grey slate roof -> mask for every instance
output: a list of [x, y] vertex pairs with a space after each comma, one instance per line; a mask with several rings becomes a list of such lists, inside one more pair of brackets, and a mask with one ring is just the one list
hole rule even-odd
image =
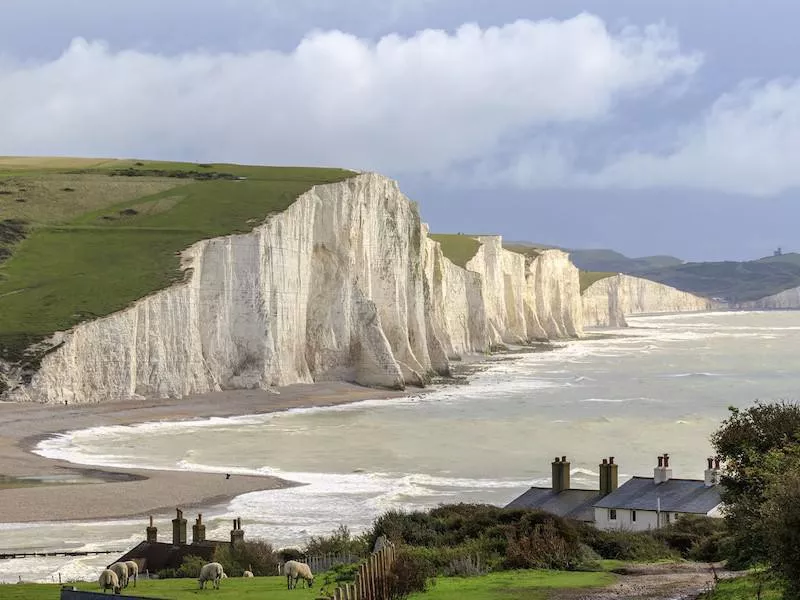
[[686, 513], [705, 514], [721, 503], [719, 486], [706, 487], [703, 480], [672, 479], [660, 484], [655, 484], [653, 478], [639, 477], [634, 477], [610, 494], [598, 500], [593, 506], [601, 508], [642, 510], [657, 511], [657, 499], [660, 498], [661, 511]]
[[505, 508], [518, 508], [539, 509], [560, 516], [591, 523], [594, 519], [593, 505], [601, 497], [598, 490], [569, 489], [557, 493], [551, 488], [541, 488], [533, 487], [508, 504]]

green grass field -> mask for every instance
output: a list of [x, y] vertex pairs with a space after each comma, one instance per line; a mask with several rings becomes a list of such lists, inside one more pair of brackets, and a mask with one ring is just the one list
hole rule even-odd
[[579, 270], [580, 288], [581, 294], [590, 286], [594, 283], [605, 278], [612, 277], [618, 274], [614, 272], [598, 272]]
[[426, 593], [412, 595], [410, 600], [533, 600], [546, 599], [552, 590], [562, 589], [601, 587], [612, 584], [616, 577], [608, 573], [580, 572], [568, 572], [534, 570], [530, 571], [510, 571], [494, 573], [479, 577], [463, 578], [439, 578], [431, 589]]
[[445, 257], [458, 266], [465, 268], [467, 263], [474, 257], [480, 247], [480, 243], [473, 237], [462, 234], [431, 234], [430, 238], [440, 243], [442, 251]]
[[746, 576], [721, 581], [712, 593], [700, 596], [700, 600], [753, 600], [757, 598], [764, 600], [781, 600], [783, 596], [783, 586], [773, 578], [751, 574]]
[[[0, 158], [0, 250], [11, 251], [11, 257], [0, 263], [0, 358], [20, 361], [24, 348], [38, 339], [86, 320], [110, 314], [153, 292], [166, 287], [180, 278], [178, 253], [199, 240], [251, 230], [270, 215], [284, 210], [313, 185], [340, 181], [355, 174], [344, 170], [289, 167], [261, 167], [223, 164], [205, 165], [126, 160], [38, 159]], [[11, 219], [25, 220], [26, 239], [3, 243], [3, 222]], [[224, 179], [201, 180], [171, 177], [180, 171], [229, 174], [246, 180]], [[122, 169], [148, 172], [146, 176], [111, 176], [111, 172]]]
[[[535, 600], [547, 598], [548, 591], [559, 589], [599, 587], [611, 584], [615, 577], [607, 573], [540, 571], [511, 571], [470, 578], [439, 578], [427, 593], [412, 595], [411, 600]], [[251, 579], [231, 578], [223, 580], [219, 590], [199, 590], [196, 579], [140, 580], [136, 589], [130, 587], [125, 591], [136, 595], [167, 600], [182, 600], [205, 597], [222, 600], [244, 598], [268, 598], [272, 600], [298, 600], [316, 598], [320, 588], [321, 577], [316, 580], [313, 589], [300, 587], [290, 591], [286, 589], [286, 580], [282, 577], [258, 577]], [[60, 586], [48, 584], [13, 584], [0, 586], [0, 600], [51, 600], [56, 597]], [[98, 585], [90, 583], [76, 583], [77, 589], [99, 591]]]

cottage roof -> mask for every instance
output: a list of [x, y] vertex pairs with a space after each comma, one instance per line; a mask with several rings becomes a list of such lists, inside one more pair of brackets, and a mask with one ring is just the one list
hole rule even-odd
[[131, 560], [137, 562], [141, 571], [147, 570], [154, 572], [169, 568], [178, 569], [187, 556], [198, 556], [206, 560], [211, 560], [217, 546], [230, 544], [228, 542], [207, 540], [203, 542], [188, 544], [175, 545], [171, 543], [157, 542], [142, 542], [114, 562], [122, 562]]
[[642, 477], [634, 477], [614, 491], [596, 502], [594, 507], [603, 508], [656, 511], [660, 502], [660, 510], [670, 512], [706, 514], [721, 503], [720, 490], [719, 486], [706, 486], [703, 480], [671, 479], [657, 485], [652, 478]]
[[551, 487], [546, 488], [533, 487], [508, 504], [505, 508], [518, 508], [539, 509], [563, 517], [589, 522], [594, 521], [593, 505], [601, 496], [598, 490], [567, 489], [556, 493]]

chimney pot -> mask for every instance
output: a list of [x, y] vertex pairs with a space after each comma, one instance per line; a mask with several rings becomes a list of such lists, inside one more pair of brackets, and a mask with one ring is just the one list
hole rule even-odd
[[604, 465], [608, 464], [608, 460], [605, 458], [602, 459], [602, 464]]
[[554, 460], [554, 462], [560, 462], [560, 461], [559, 457], [555, 457]]
[[152, 514], [149, 518], [149, 526], [152, 527], [153, 527], [154, 520]]
[[567, 458], [566, 456], [562, 456], [561, 459], [562, 462], [567, 462]]
[[664, 458], [663, 456], [659, 456], [658, 459], [658, 466], [659, 468], [663, 468], [664, 464]]
[[720, 459], [719, 457], [715, 457], [714, 462], [714, 467], [715, 469], [719, 469], [720, 467]]
[[665, 453], [664, 454], [664, 467], [667, 468], [669, 467], [669, 454]]
[[609, 458], [609, 462], [610, 464], [614, 464], [615, 456], [614, 458], [613, 456]]

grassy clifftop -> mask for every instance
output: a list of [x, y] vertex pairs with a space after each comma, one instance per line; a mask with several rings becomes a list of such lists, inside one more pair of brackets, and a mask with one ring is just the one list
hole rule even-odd
[[455, 264], [465, 269], [467, 264], [474, 257], [480, 247], [480, 243], [474, 237], [463, 234], [430, 234], [430, 238], [439, 243], [445, 257]]
[[596, 282], [606, 278], [615, 276], [619, 273], [613, 272], [602, 272], [579, 270], [580, 292], [582, 293], [589, 287]]
[[297, 197], [315, 185], [340, 181], [355, 174], [346, 170], [288, 167], [270, 167], [121, 160], [0, 158], [0, 359], [21, 360], [24, 347], [56, 331], [67, 329], [82, 321], [107, 315], [180, 279], [179, 252], [199, 240], [252, 230], [269, 215], [287, 209]]

